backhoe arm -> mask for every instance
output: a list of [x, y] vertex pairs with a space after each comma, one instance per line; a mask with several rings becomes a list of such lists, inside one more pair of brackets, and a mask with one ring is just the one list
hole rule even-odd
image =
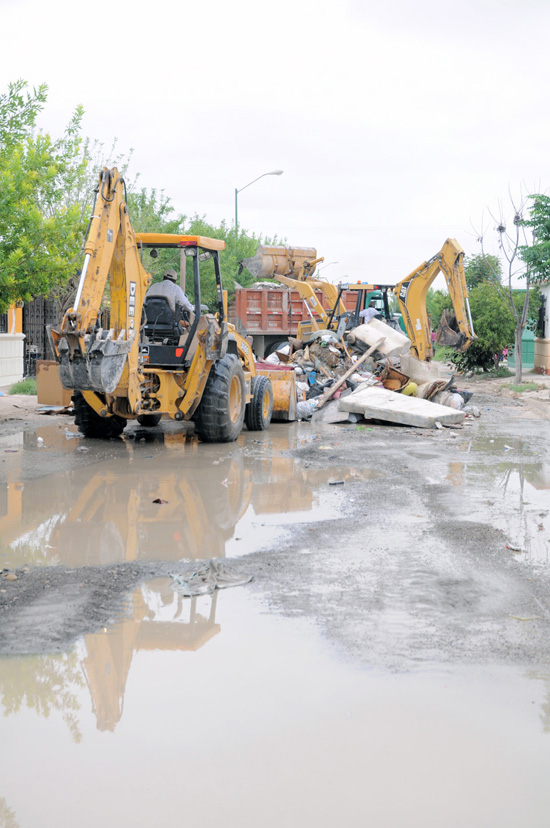
[[[111, 170], [104, 168], [100, 173], [98, 191], [84, 249], [84, 262], [73, 308], [66, 312], [59, 331], [51, 330], [52, 340], [60, 366], [60, 375], [63, 386], [77, 390], [109, 394], [119, 391], [119, 395], [128, 396], [131, 409], [137, 402], [138, 335], [145, 292], [152, 279], [141, 264], [134, 232], [129, 219], [124, 198], [124, 181], [115, 168]], [[108, 278], [110, 287], [110, 331], [104, 331], [97, 323]]]
[[463, 352], [476, 339], [470, 314], [463, 262], [464, 252], [456, 240], [447, 239], [440, 251], [429, 260], [423, 263], [393, 288], [399, 305], [411, 344], [411, 349], [420, 360], [430, 360], [433, 355], [430, 327], [427, 314], [426, 303], [429, 288], [439, 273], [443, 272], [453, 305], [459, 330], [457, 346]]

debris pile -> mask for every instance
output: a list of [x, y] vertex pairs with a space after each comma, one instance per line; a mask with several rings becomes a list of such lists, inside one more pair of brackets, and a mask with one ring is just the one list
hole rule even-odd
[[439, 364], [422, 362], [410, 355], [410, 339], [383, 322], [374, 319], [341, 335], [330, 330], [319, 330], [310, 335], [306, 341], [290, 337], [287, 343], [265, 360], [272, 365], [283, 364], [294, 369], [296, 375], [297, 419], [328, 423], [345, 422], [373, 419], [425, 427], [435, 427], [436, 422], [452, 425], [462, 423], [466, 415], [479, 416], [479, 411], [473, 406], [466, 407], [472, 393], [455, 388], [455, 376], [441, 376]]

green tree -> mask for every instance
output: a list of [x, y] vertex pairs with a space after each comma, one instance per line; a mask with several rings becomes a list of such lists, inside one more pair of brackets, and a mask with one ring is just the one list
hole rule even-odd
[[502, 280], [502, 266], [498, 257], [490, 254], [479, 254], [468, 258], [465, 260], [465, 276], [468, 292], [482, 283], [501, 284]]
[[426, 308], [428, 316], [432, 319], [432, 327], [435, 332], [439, 324], [443, 311], [452, 308], [452, 302], [449, 293], [446, 291], [429, 288], [426, 297]]
[[464, 370], [480, 368], [484, 370], [488, 370], [494, 367], [495, 355], [500, 355], [503, 349], [510, 346], [514, 342], [515, 328], [515, 319], [505, 296], [496, 290], [494, 285], [487, 282], [482, 282], [473, 288], [469, 295], [471, 311], [475, 326], [475, 332], [478, 338], [464, 353], [456, 353], [450, 359], [459, 367]]
[[532, 283], [536, 285], [550, 284], [550, 197], [542, 194], [530, 195], [531, 203], [529, 210], [529, 218], [524, 221], [524, 225], [531, 229], [533, 236], [532, 245], [523, 245], [520, 249], [520, 254], [528, 269]]
[[55, 140], [47, 133], [37, 132], [36, 119], [46, 100], [46, 87], [42, 86], [29, 92], [23, 80], [9, 85], [8, 92], [0, 96], [0, 313], [16, 300], [27, 301], [37, 295], [50, 293], [55, 286], [64, 283], [74, 271], [77, 253], [82, 242], [84, 226], [78, 206], [68, 196], [82, 177], [85, 166], [80, 150], [81, 144], [80, 132], [83, 109], [77, 107], [62, 137]]

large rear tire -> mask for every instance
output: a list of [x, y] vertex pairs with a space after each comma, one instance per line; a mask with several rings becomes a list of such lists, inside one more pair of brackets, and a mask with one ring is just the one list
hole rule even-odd
[[138, 416], [137, 420], [140, 425], [144, 427], [153, 427], [157, 426], [160, 422], [162, 418], [162, 414], [145, 413]]
[[241, 432], [244, 420], [246, 403], [244, 374], [242, 366], [238, 357], [232, 354], [226, 354], [222, 359], [213, 365], [206, 383], [200, 404], [193, 418], [195, 423], [195, 430], [200, 439], [205, 442], [234, 442]]
[[107, 439], [119, 437], [126, 426], [126, 420], [116, 415], [109, 417], [102, 418], [88, 404], [81, 393], [77, 391], [73, 394], [73, 398], [75, 411], [75, 423], [78, 427], [79, 431], [86, 437], [90, 438]]
[[268, 429], [271, 421], [273, 410], [273, 391], [271, 383], [268, 377], [260, 375], [252, 378], [251, 384], [252, 400], [246, 405], [245, 416], [245, 422], [249, 431], [260, 431]]

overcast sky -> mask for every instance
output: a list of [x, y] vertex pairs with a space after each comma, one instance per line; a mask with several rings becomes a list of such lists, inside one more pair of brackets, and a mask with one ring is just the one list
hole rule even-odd
[[330, 263], [323, 274], [332, 280], [368, 280], [395, 283], [440, 249], [446, 237], [456, 238], [468, 254], [477, 254], [476, 233], [484, 216], [489, 236], [494, 225], [486, 209], [509, 211], [508, 193], [546, 191], [550, 183], [549, 121], [550, 65], [548, 55], [550, 4], [547, 0], [377, 0], [291, 0], [276, 3], [167, 0], [161, 3], [96, 0], [88, 4], [65, 0], [0, 0], [3, 39], [0, 60], [1, 90], [18, 78], [49, 85], [49, 100], [39, 124], [59, 136], [77, 103], [85, 106], [84, 134], [109, 144], [117, 136], [120, 150], [134, 149], [133, 172], [140, 172], [142, 185], [165, 190], [178, 212], [203, 214], [214, 223], [234, 220], [234, 192], [265, 172], [283, 168], [283, 176], [266, 176], [239, 194], [239, 225], [253, 232], [285, 238], [290, 245], [314, 247]]

